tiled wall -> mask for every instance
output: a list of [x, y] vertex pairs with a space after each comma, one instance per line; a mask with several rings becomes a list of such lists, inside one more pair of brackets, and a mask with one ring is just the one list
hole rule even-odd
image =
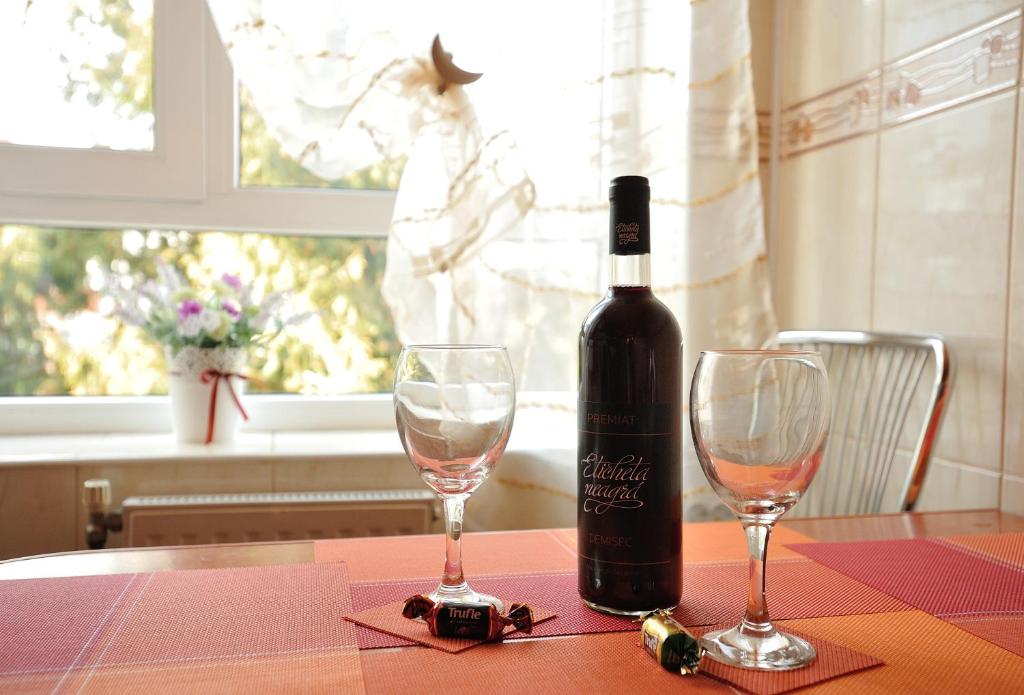
[[[0, 560], [29, 555], [85, 549], [85, 531], [88, 520], [80, 501], [83, 484], [87, 479], [102, 478], [110, 481], [116, 505], [129, 496], [232, 493], [334, 491], [395, 489], [416, 490], [422, 488], [422, 483], [402, 453], [394, 452], [337, 457], [338, 446], [329, 444], [323, 456], [263, 457], [209, 460], [189, 458], [141, 460], [120, 459], [103, 463], [88, 461], [50, 466], [30, 462], [24, 465], [6, 464], [0, 467]], [[122, 547], [124, 535], [110, 534], [107, 547]]]
[[1020, 135], [1022, 2], [1006, 0], [750, 0], [755, 63], [755, 88], [762, 131], [762, 163], [777, 313], [782, 328], [840, 328], [941, 333], [950, 339], [958, 361], [957, 384], [921, 501], [920, 509], [998, 507], [1024, 515], [1024, 293], [1024, 139]]

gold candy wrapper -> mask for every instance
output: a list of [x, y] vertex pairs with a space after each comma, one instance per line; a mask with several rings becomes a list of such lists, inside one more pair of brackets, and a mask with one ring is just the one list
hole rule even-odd
[[697, 639], [672, 617], [668, 611], [658, 610], [647, 615], [643, 620], [641, 631], [641, 638], [644, 649], [654, 657], [664, 669], [685, 675], [698, 673], [700, 661], [704, 654], [704, 650]]

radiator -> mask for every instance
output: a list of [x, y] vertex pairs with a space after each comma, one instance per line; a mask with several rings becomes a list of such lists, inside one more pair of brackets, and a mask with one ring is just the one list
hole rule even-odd
[[350, 537], [419, 534], [432, 532], [439, 517], [436, 495], [426, 490], [386, 490], [379, 491], [317, 492], [190, 495], [130, 497], [123, 501], [124, 538], [127, 547], [293, 540]]

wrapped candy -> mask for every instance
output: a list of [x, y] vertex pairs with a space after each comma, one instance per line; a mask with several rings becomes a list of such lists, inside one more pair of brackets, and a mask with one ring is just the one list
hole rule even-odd
[[431, 634], [435, 636], [488, 640], [498, 637], [508, 625], [513, 625], [518, 630], [528, 633], [532, 632], [533, 618], [532, 609], [525, 603], [513, 603], [507, 615], [501, 615], [497, 609], [489, 603], [434, 601], [424, 595], [416, 595], [407, 600], [403, 609], [403, 616], [410, 619], [421, 619], [426, 622]]
[[698, 671], [700, 661], [704, 654], [704, 650], [697, 639], [672, 617], [670, 612], [665, 610], [657, 610], [644, 617], [641, 629], [641, 638], [645, 650], [653, 656], [663, 668], [686, 675], [692, 674]]

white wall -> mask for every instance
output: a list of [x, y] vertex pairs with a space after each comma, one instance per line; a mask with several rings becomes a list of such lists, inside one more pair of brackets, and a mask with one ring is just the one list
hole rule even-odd
[[[781, 328], [840, 328], [940, 333], [950, 339], [958, 364], [957, 384], [918, 509], [997, 508], [1024, 514], [1024, 442], [1019, 435], [1024, 418], [1024, 158], [1018, 124], [1021, 110], [1021, 3], [1005, 0], [751, 0], [758, 110], [763, 124], [772, 123], [774, 94], [777, 131], [765, 127], [762, 165], [766, 188], [770, 243], [774, 272], [774, 298]], [[773, 131], [778, 158], [770, 157]]]

